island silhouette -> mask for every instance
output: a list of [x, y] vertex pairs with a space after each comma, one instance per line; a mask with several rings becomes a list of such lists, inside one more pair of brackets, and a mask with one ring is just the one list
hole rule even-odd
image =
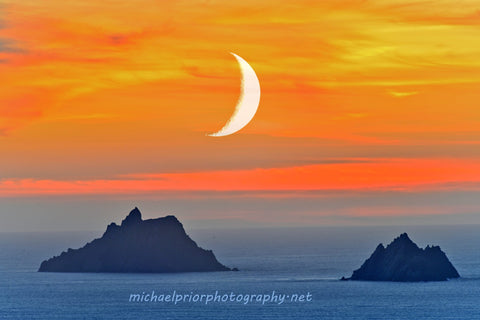
[[175, 216], [170, 215], [162, 218], [143, 220], [139, 209], [135, 207], [123, 221], [120, 226], [114, 223], [110, 224], [101, 238], [96, 239], [88, 243], [84, 247], [77, 249], [69, 249], [59, 255], [42, 262], [38, 271], [43, 272], [94, 272], [99, 273], [103, 272], [120, 273], [166, 273], [189, 272], [232, 271], [238, 270], [229, 268], [218, 262], [212, 251], [200, 248], [186, 233], [182, 225]]
[[447, 281], [448, 279], [459, 278], [460, 276], [443, 251], [437, 246], [428, 246], [424, 249], [419, 248], [409, 237], [407, 233], [403, 233], [392, 241], [386, 248], [380, 243], [372, 254], [362, 265], [359, 269], [355, 270], [350, 278], [342, 277], [342, 280], [392, 281], [399, 282]]

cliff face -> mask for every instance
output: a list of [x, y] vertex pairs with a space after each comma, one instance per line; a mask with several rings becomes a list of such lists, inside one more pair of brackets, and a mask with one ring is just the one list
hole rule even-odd
[[142, 220], [140, 211], [136, 207], [122, 222], [120, 226], [114, 223], [110, 224], [101, 238], [96, 239], [79, 249], [74, 250], [70, 249], [59, 256], [43, 261], [38, 272], [109, 272], [142, 273], [193, 272], [216, 271], [228, 271], [232, 270], [217, 261], [212, 251], [200, 248], [185, 232], [181, 223], [173, 216], [147, 220]]
[[369, 259], [367, 259], [359, 269], [354, 271], [351, 277], [345, 280], [393, 281], [402, 282], [437, 281], [443, 281], [454, 278], [459, 278], [460, 276], [443, 251], [437, 246], [428, 246], [424, 249], [419, 248], [408, 236], [405, 232], [386, 247], [380, 243]]

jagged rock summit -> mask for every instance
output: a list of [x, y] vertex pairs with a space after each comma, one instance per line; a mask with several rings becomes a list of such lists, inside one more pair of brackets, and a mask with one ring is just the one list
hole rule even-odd
[[419, 248], [408, 236], [405, 232], [391, 242], [386, 248], [380, 243], [368, 260], [367, 259], [359, 269], [354, 271], [350, 278], [342, 278], [342, 280], [392, 281], [399, 282], [441, 281], [461, 277], [439, 246], [428, 246], [424, 249]]
[[233, 270], [218, 262], [212, 251], [200, 248], [186, 233], [182, 225], [175, 216], [167, 216], [162, 218], [143, 220], [139, 209], [135, 207], [122, 222], [120, 226], [114, 223], [110, 224], [101, 238], [96, 239], [79, 249], [69, 249], [61, 254], [42, 262], [38, 271], [43, 272], [108, 272], [141, 273], [193, 272], [220, 271], [229, 271]]

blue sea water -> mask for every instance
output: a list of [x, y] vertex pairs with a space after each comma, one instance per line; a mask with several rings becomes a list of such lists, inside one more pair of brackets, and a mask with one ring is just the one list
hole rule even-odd
[[[243, 319], [420, 319], [480, 319], [480, 239], [479, 226], [430, 226], [426, 227], [380, 227], [253, 229], [217, 230], [186, 230], [200, 246], [213, 250], [219, 260], [227, 266], [240, 268], [239, 272], [192, 273], [178, 274], [112, 274], [36, 273], [41, 261], [71, 247], [77, 249], [103, 232], [37, 233], [0, 233], [0, 319]], [[349, 276], [371, 253], [379, 242], [387, 244], [405, 230], [420, 247], [429, 244], [440, 245], [463, 278], [446, 282], [412, 283], [343, 282], [337, 280], [343, 276]], [[131, 293], [148, 294], [153, 292], [157, 295], [214, 295], [259, 296], [283, 295], [290, 297], [310, 294], [311, 301], [293, 301], [285, 299], [284, 303], [254, 301], [198, 302], [129, 302]]]

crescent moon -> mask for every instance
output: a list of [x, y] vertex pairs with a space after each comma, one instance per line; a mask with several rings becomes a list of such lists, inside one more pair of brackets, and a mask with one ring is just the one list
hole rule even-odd
[[260, 84], [255, 72], [251, 66], [242, 58], [234, 53], [230, 53], [236, 58], [242, 74], [241, 93], [234, 112], [232, 116], [222, 129], [215, 133], [207, 134], [207, 136], [218, 137], [230, 135], [237, 132], [246, 126], [253, 118], [258, 108], [260, 100]]

